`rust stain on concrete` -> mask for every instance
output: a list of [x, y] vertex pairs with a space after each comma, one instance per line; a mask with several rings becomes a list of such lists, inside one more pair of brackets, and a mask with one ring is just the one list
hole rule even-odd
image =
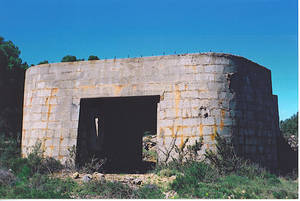
[[52, 88], [51, 91], [51, 96], [55, 95], [57, 93], [58, 89], [59, 88]]
[[184, 65], [184, 67], [188, 68], [192, 68], [195, 73], [196, 71], [196, 69], [197, 65]]
[[123, 85], [114, 85], [114, 94], [115, 96], [119, 96], [121, 91], [124, 87]]
[[216, 123], [214, 123], [213, 128], [213, 133], [211, 135], [211, 140], [214, 141], [217, 134], [217, 127]]
[[221, 109], [221, 115], [220, 128], [221, 132], [223, 129], [224, 125], [225, 111], [224, 109]]
[[[52, 88], [51, 91], [50, 97], [47, 97], [46, 100], [47, 105], [46, 103], [47, 106], [48, 104], [47, 119], [48, 120], [49, 120], [51, 112], [52, 106], [52, 104], [50, 104], [50, 100], [55, 97], [56, 92], [57, 94], [58, 88]], [[47, 126], [48, 128], [48, 123]]]
[[176, 117], [178, 117], [179, 110], [180, 96], [181, 95], [180, 92], [178, 84], [175, 84], [175, 105]]
[[163, 145], [165, 145], [165, 140], [164, 129], [162, 128], [160, 128], [159, 136], [157, 136], [163, 139]]
[[181, 136], [180, 147], [181, 149], [184, 143], [184, 137], [182, 133]]
[[94, 85], [85, 85], [83, 86], [79, 86], [79, 88], [85, 90], [89, 89], [93, 89], [97, 87]]
[[199, 126], [199, 134], [201, 138], [203, 135], [203, 125], [201, 123]]
[[164, 135], [164, 129], [162, 128], [161, 127], [159, 133], [158, 137], [163, 137]]
[[46, 97], [45, 104], [46, 105], [50, 104], [49, 103], [49, 97]]
[[[51, 114], [51, 110], [52, 110], [52, 105], [50, 104], [48, 105], [48, 111], [47, 111], [47, 122], [49, 121], [50, 115]], [[47, 125], [49, 125], [47, 124]], [[47, 127], [48, 127], [48, 126]]]
[[175, 136], [174, 131], [174, 126], [168, 126], [170, 127], [165, 127], [171, 130], [171, 135], [174, 139]]
[[184, 128], [187, 128], [187, 126], [176, 126], [176, 135], [178, 135], [178, 134], [181, 130], [180, 139], [180, 146], [181, 148], [184, 142], [184, 138], [183, 131]]
[[137, 86], [138, 85], [132, 85], [132, 89], [135, 90], [136, 90]]

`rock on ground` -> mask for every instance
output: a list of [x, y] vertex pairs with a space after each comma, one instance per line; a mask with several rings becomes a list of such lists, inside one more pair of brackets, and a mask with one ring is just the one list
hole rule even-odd
[[5, 185], [9, 185], [15, 181], [16, 180], [16, 176], [15, 178], [14, 174], [7, 170], [0, 169], [0, 184]]
[[92, 180], [92, 175], [88, 174], [87, 174], [82, 177], [82, 181], [85, 183], [90, 182], [88, 181]]
[[77, 172], [75, 172], [72, 176], [73, 179], [75, 179], [79, 178], [79, 173]]
[[100, 181], [105, 180], [105, 175], [101, 173], [95, 172], [94, 172], [92, 176], [94, 179], [100, 180], [102, 180]]

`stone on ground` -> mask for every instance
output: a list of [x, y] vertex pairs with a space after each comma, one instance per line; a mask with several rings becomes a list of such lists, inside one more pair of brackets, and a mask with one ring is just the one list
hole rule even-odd
[[14, 175], [14, 174], [9, 171], [1, 169], [0, 170], [0, 186], [1, 184], [4, 185], [9, 185], [13, 183], [16, 179]]

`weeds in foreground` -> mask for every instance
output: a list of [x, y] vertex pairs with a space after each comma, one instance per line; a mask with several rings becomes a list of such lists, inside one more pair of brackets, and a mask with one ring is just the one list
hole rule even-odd
[[[19, 174], [23, 177], [29, 177], [37, 173], [42, 174], [46, 174], [56, 172], [62, 169], [63, 165], [57, 160], [53, 158], [49, 157], [43, 157], [43, 152], [41, 148], [41, 142], [39, 141], [32, 147], [31, 152], [26, 158], [20, 158], [20, 149], [17, 144], [13, 139], [6, 139], [5, 145], [7, 145], [7, 149], [4, 150], [4, 152], [0, 152], [0, 168], [5, 169], [11, 169], [14, 174], [19, 175]], [[2, 148], [2, 143], [4, 142], [0, 142]]]
[[20, 177], [14, 185], [6, 186], [0, 186], [0, 197], [8, 199], [9, 198], [46, 198], [70, 198], [70, 193], [72, 188], [77, 184], [70, 180], [63, 180], [55, 178], [50, 178], [49, 176], [45, 175], [38, 174], [34, 174], [31, 178], [25, 178]]
[[243, 160], [242, 158], [238, 157], [234, 149], [234, 147], [230, 140], [222, 137], [217, 133], [215, 138], [216, 140], [216, 152], [215, 152], [211, 150], [206, 150], [205, 154], [205, 158], [217, 169], [220, 174], [227, 174], [229, 173], [238, 171], [247, 161]]
[[14, 173], [19, 174], [23, 177], [29, 177], [37, 173], [42, 174], [52, 173], [57, 172], [63, 169], [63, 165], [57, 160], [53, 158], [49, 157], [43, 157], [43, 152], [41, 149], [41, 142], [38, 141], [34, 146], [33, 145], [32, 152], [26, 157], [28, 158], [19, 158], [19, 157], [11, 161], [11, 163], [8, 167], [12, 169]]
[[[228, 162], [226, 163], [220, 160], [236, 159], [233, 157], [222, 157], [218, 156], [217, 163], [200, 161], [196, 161], [197, 155], [193, 158], [180, 160], [173, 160], [169, 163], [162, 166], [158, 166], [156, 170], [157, 174], [165, 177], [176, 176], [175, 180], [167, 186], [162, 187], [151, 184], [144, 184], [134, 189], [126, 184], [118, 182], [100, 181], [92, 181], [88, 183], [79, 184], [70, 179], [64, 179], [52, 178], [50, 173], [57, 171], [61, 168], [61, 164], [56, 160], [49, 158], [42, 158], [42, 153], [40, 150], [40, 145], [36, 145], [31, 154], [26, 158], [20, 158], [16, 156], [14, 152], [6, 152], [5, 157], [10, 156], [14, 158], [8, 158], [11, 163], [5, 163], [1, 162], [1, 164], [7, 164], [6, 169], [11, 168], [15, 176], [12, 182], [0, 182], [0, 198], [128, 198], [138, 198], [142, 199], [149, 198], [165, 198], [167, 194], [172, 193], [171, 197], [178, 198], [223, 198], [227, 199], [236, 198], [242, 199], [243, 198], [298, 198], [298, 183], [292, 179], [278, 177], [270, 173], [257, 165], [246, 162], [241, 159], [241, 165], [237, 167], [235, 162]], [[197, 148], [190, 148], [189, 154], [197, 153]], [[235, 170], [224, 168], [224, 166], [232, 164]], [[232, 156], [231, 152], [226, 154]], [[231, 150], [226, 148], [223, 150]], [[2, 160], [0, 154], [0, 162]], [[194, 146], [199, 147], [199, 144]]]
[[80, 172], [88, 173], [91, 174], [95, 172], [99, 172], [99, 171], [103, 170], [104, 165], [107, 163], [107, 158], [100, 159], [96, 158], [94, 156], [89, 159], [91, 160], [89, 160], [80, 168]]
[[1, 134], [0, 135], [0, 167], [2, 167], [6, 168], [10, 166], [11, 162], [17, 158], [21, 157], [20, 156], [21, 151], [19, 147], [20, 145], [20, 141], [14, 138], [8, 138]]
[[[185, 166], [184, 170], [178, 174], [174, 182], [170, 184], [170, 188], [176, 192], [180, 198], [192, 198], [229, 199], [234, 198], [239, 199], [250, 198], [254, 199], [261, 198], [298, 198], [298, 193], [297, 189], [298, 183], [292, 180], [280, 178], [266, 171], [262, 171], [258, 166], [253, 165], [248, 168], [248, 171], [236, 173], [220, 174], [218, 170], [213, 166], [204, 162], [195, 162]], [[253, 169], [250, 172], [249, 169]]]
[[[176, 175], [176, 179], [170, 184], [169, 189], [175, 191], [180, 198], [213, 198], [230, 199], [235, 198], [239, 199], [248, 198], [298, 198], [297, 189], [298, 183], [289, 179], [280, 179], [266, 170], [258, 165], [238, 157], [236, 154], [232, 144], [218, 135], [216, 137], [216, 152], [210, 151], [206, 151], [204, 161], [195, 160], [198, 156], [183, 160], [181, 159], [172, 161], [166, 164], [161, 164], [157, 169], [157, 174], [167, 176]], [[184, 153], [184, 147], [181, 147], [180, 152]]]

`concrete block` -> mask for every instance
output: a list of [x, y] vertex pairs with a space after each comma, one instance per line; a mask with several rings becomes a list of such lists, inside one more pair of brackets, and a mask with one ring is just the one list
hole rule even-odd
[[204, 137], [206, 135], [211, 135], [213, 132], [213, 127], [211, 126], [203, 126], [203, 133]]
[[213, 117], [208, 117], [206, 118], [202, 118], [201, 121], [202, 119], [202, 124], [205, 125], [214, 125], [216, 123]]
[[183, 91], [182, 93], [181, 91], [181, 96], [183, 99], [186, 98], [198, 98], [199, 97], [198, 92], [199, 91]]
[[171, 92], [165, 92], [164, 95], [164, 99], [167, 100], [171, 100], [175, 99], [175, 94]]
[[188, 119], [183, 119], [182, 121], [182, 125], [185, 126], [189, 126], [198, 125], [199, 123], [199, 119], [197, 118], [186, 118]]
[[175, 109], [167, 109], [165, 110], [166, 112], [166, 118], [175, 118], [176, 117], [176, 113]]
[[173, 120], [163, 119], [165, 120], [161, 120], [160, 123], [160, 127], [169, 127], [174, 125], [174, 120]]
[[204, 72], [207, 73], [223, 73], [224, 69], [224, 66], [222, 65], [208, 65], [204, 66]]
[[46, 101], [46, 98], [42, 97], [33, 97], [32, 100], [32, 104], [35, 105], [45, 105]]

